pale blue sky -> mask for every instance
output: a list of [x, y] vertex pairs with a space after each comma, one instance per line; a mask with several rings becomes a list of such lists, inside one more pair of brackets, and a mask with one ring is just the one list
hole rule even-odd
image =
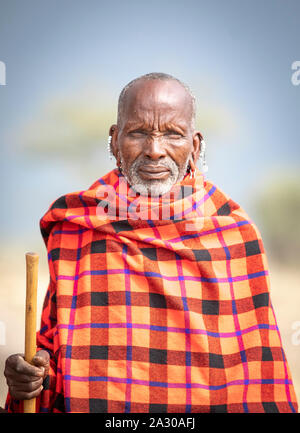
[[[209, 171], [207, 177], [243, 206], [252, 216], [251, 197], [262, 188], [265, 177], [272, 170], [299, 170], [300, 154], [299, 146], [300, 132], [300, 86], [292, 86], [291, 79], [293, 61], [300, 60], [299, 35], [300, 1], [284, 0], [217, 0], [204, 1], [198, 0], [139, 0], [96, 1], [92, 0], [43, 0], [0, 0], [0, 60], [5, 62], [7, 70], [7, 86], [0, 86], [0, 112], [1, 176], [2, 196], [1, 229], [5, 240], [20, 236], [39, 238], [38, 221], [48, 206], [58, 195], [88, 187], [95, 179], [89, 179], [83, 185], [80, 176], [76, 176], [65, 160], [33, 158], [20, 151], [16, 138], [26, 122], [34, 122], [45, 101], [59, 95], [72, 95], [91, 85], [109, 94], [111, 103], [117, 105], [118, 94], [127, 82], [144, 73], [156, 71], [171, 73], [189, 84], [195, 94], [202, 113], [207, 107], [214, 111], [225, 110], [233, 122], [229, 133], [224, 126], [214, 131], [200, 128], [206, 140]], [[99, 178], [111, 167], [103, 147], [99, 164]]]

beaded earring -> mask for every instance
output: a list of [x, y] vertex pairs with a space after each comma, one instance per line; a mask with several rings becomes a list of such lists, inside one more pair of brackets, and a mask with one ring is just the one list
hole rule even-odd
[[205, 155], [206, 148], [206, 144], [204, 140], [202, 138], [201, 143], [201, 149], [199, 157], [202, 166], [202, 170], [203, 172], [207, 172], [208, 170], [208, 166], [206, 162], [206, 153]]
[[109, 154], [110, 161], [111, 160], [113, 160], [113, 154], [111, 148], [112, 137], [110, 134], [107, 141], [107, 147]]

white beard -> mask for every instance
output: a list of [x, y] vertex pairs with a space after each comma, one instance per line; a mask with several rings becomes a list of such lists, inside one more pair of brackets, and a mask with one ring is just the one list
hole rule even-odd
[[122, 172], [127, 181], [134, 190], [142, 195], [159, 196], [165, 194], [170, 191], [173, 185], [177, 182], [181, 181], [184, 177], [186, 173], [188, 164], [188, 158], [184, 166], [180, 170], [176, 163], [170, 157], [166, 157], [162, 164], [161, 160], [158, 165], [166, 167], [171, 171], [169, 177], [165, 180], [156, 179], [150, 180], [146, 180], [141, 178], [139, 174], [139, 166], [144, 164], [144, 160], [138, 157], [130, 167], [128, 171], [125, 168], [126, 166], [122, 157], [121, 156]]

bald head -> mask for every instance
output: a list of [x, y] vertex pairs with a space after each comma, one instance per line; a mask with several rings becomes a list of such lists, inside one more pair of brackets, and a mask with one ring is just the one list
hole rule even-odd
[[[154, 103], [155, 96], [153, 92], [149, 92], [149, 80], [154, 84], [157, 84], [153, 87], [162, 94], [160, 99], [156, 98], [156, 104], [162, 104], [164, 103], [163, 99], [162, 88], [169, 93], [168, 98], [169, 102], [172, 102], [172, 92], [173, 94], [175, 103], [176, 96], [180, 95], [190, 109], [190, 119], [192, 128], [195, 128], [195, 114], [196, 110], [195, 103], [195, 98], [186, 84], [171, 75], [162, 73], [150, 73], [145, 75], [144, 75], [137, 78], [128, 83], [123, 89], [120, 94], [118, 104], [118, 118], [117, 122], [119, 126], [122, 124], [124, 116], [126, 105], [132, 103], [132, 100], [138, 96], [142, 97], [146, 100], [151, 99]], [[160, 86], [160, 84], [165, 84], [164, 86]]]

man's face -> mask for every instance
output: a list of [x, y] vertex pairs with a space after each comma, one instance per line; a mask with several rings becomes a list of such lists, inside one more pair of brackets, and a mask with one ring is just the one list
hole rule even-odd
[[192, 126], [192, 107], [190, 95], [177, 81], [145, 80], [135, 84], [127, 93], [121, 120], [116, 129], [112, 142], [113, 152], [117, 160], [118, 166], [121, 162], [122, 172], [133, 189], [143, 195], [151, 194], [155, 196], [164, 194], [170, 190], [173, 184], [182, 179], [186, 173], [189, 161], [194, 159], [199, 144]]

